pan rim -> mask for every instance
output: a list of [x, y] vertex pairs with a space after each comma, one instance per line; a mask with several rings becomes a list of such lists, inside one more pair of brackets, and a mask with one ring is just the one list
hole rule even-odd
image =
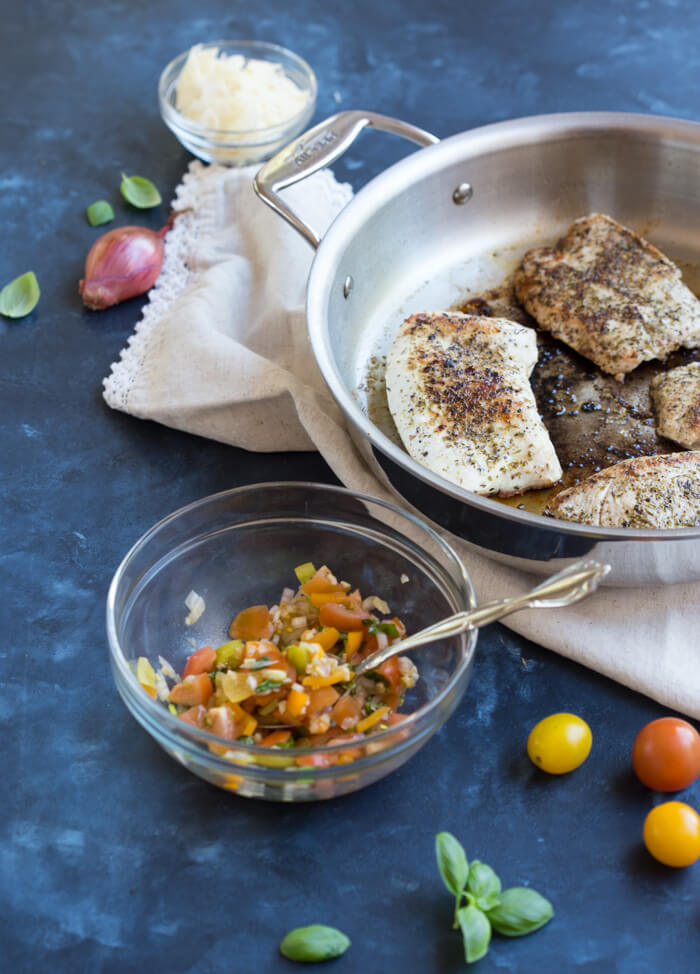
[[360, 189], [332, 223], [315, 254], [307, 283], [306, 314], [309, 339], [321, 375], [348, 422], [382, 454], [419, 480], [471, 508], [529, 528], [558, 531], [563, 534], [598, 541], [692, 541], [700, 538], [700, 526], [668, 529], [599, 527], [553, 518], [504, 505], [494, 498], [466, 491], [420, 464], [382, 432], [364, 413], [344, 382], [330, 350], [327, 307], [338, 254], [377, 208], [422, 178], [434, 175], [437, 170], [495, 150], [511, 148], [537, 137], [552, 140], [574, 136], [589, 137], [617, 132], [629, 137], [674, 139], [684, 145], [700, 147], [700, 123], [687, 119], [640, 113], [590, 111], [545, 114], [521, 117], [487, 124], [452, 135], [435, 144], [418, 150], [381, 172]]

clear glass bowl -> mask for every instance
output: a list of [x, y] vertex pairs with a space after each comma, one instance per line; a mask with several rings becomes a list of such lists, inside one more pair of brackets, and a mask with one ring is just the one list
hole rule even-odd
[[200, 45], [204, 49], [217, 49], [226, 55], [241, 55], [247, 58], [268, 61], [279, 64], [287, 77], [293, 81], [306, 97], [305, 105], [296, 114], [276, 125], [252, 130], [225, 130], [209, 128], [186, 117], [176, 109], [177, 81], [190, 51], [185, 51], [169, 63], [162, 72], [158, 87], [159, 102], [162, 118], [183, 145], [192, 153], [205, 161], [234, 166], [242, 166], [262, 161], [270, 157], [286, 145], [308, 125], [316, 106], [317, 86], [315, 74], [306, 61], [288, 49], [271, 43], [239, 40], [223, 40]]
[[[113, 675], [119, 692], [131, 713], [172, 757], [205, 780], [243, 796], [285, 801], [315, 800], [349, 793], [380, 779], [412, 757], [451, 715], [468, 686], [477, 637], [476, 630], [432, 645], [413, 655], [421, 676], [415, 688], [408, 692], [401, 712], [409, 715], [404, 722], [367, 737], [356, 759], [342, 764], [346, 744], [319, 747], [310, 752], [338, 762], [326, 767], [296, 766], [292, 752], [233, 742], [225, 757], [210, 750], [212, 744], [221, 752], [221, 739], [182, 721], [144, 691], [134, 673], [137, 658], [145, 655], [156, 668], [160, 654], [180, 672], [194, 645], [224, 643], [232, 618], [248, 604], [277, 604], [283, 587], [295, 584], [293, 568], [301, 563], [327, 564], [335, 574], [359, 587], [362, 593], [380, 595], [412, 632], [475, 604], [472, 586], [456, 553], [427, 524], [389, 504], [366, 495], [326, 485], [298, 483], [267, 483], [229, 490], [197, 501], [159, 522], [134, 545], [117, 569], [109, 590], [106, 617]], [[184, 598], [193, 589], [206, 601], [206, 610], [194, 625], [186, 627]]]

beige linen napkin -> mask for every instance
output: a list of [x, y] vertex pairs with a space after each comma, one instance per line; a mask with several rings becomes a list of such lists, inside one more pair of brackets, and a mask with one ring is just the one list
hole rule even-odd
[[[396, 502], [397, 498], [373, 474], [355, 448], [340, 411], [325, 388], [307, 341], [303, 306], [305, 289], [313, 252], [299, 235], [255, 197], [251, 182], [255, 169], [231, 170], [193, 162], [178, 189], [173, 209], [181, 212], [166, 239], [165, 265], [136, 329], [104, 383], [104, 398], [112, 408], [254, 451], [319, 450], [344, 485]], [[700, 619], [700, 585], [631, 589], [605, 588], [581, 604], [560, 610], [526, 611], [508, 618], [506, 624], [516, 632], [682, 712], [700, 719], [700, 661], [696, 633]], [[321, 234], [349, 199], [352, 191], [324, 170], [285, 192], [290, 204]], [[494, 562], [451, 537], [464, 560], [480, 601], [523, 592], [532, 585], [533, 577]]]

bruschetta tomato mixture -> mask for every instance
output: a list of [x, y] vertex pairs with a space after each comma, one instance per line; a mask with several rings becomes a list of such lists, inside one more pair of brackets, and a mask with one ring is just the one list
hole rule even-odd
[[[299, 749], [277, 764], [325, 766], [336, 761], [350, 761], [363, 753], [358, 744], [370, 733], [396, 724], [405, 718], [397, 713], [406, 690], [414, 686], [419, 674], [409, 658], [395, 656], [355, 681], [354, 670], [362, 658], [406, 635], [401, 619], [389, 616], [389, 607], [379, 596], [364, 597], [346, 581], [338, 581], [326, 565], [318, 569], [309, 563], [296, 567], [299, 588], [284, 590], [279, 606], [254, 605], [241, 610], [230, 625], [229, 640], [216, 647], [207, 644], [196, 650], [188, 659], [181, 677], [163, 660], [157, 674], [145, 657], [138, 661], [137, 676], [145, 691], [166, 701], [181, 720], [207, 730], [224, 740], [210, 749], [225, 755], [235, 742], [253, 743], [276, 749]], [[322, 744], [353, 744], [335, 757], [306, 753]], [[165, 678], [177, 681], [171, 687]]]

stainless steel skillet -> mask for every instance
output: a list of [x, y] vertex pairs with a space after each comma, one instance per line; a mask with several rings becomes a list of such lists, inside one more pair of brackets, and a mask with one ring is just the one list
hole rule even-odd
[[[397, 441], [374, 395], [376, 375], [381, 376], [381, 360], [399, 323], [412, 311], [446, 309], [504, 279], [528, 247], [553, 242], [574, 218], [593, 211], [605, 212], [644, 234], [690, 271], [700, 263], [700, 124], [658, 117], [617, 113], [579, 113], [518, 119], [464, 132], [436, 144], [433, 136], [395, 120], [363, 112], [344, 112], [320, 124], [264, 166], [256, 180], [257, 193], [288, 220], [317, 248], [308, 284], [307, 313], [310, 343], [330, 390], [344, 412], [357, 445], [376, 472], [419, 511], [491, 557], [539, 573], [551, 572], [586, 554], [611, 564], [610, 585], [666, 584], [700, 579], [700, 529], [654, 530], [600, 529], [558, 521], [461, 490], [412, 460]], [[367, 125], [403, 135], [425, 146], [367, 183], [335, 221], [322, 241], [287, 209], [278, 191], [337, 159]]]

